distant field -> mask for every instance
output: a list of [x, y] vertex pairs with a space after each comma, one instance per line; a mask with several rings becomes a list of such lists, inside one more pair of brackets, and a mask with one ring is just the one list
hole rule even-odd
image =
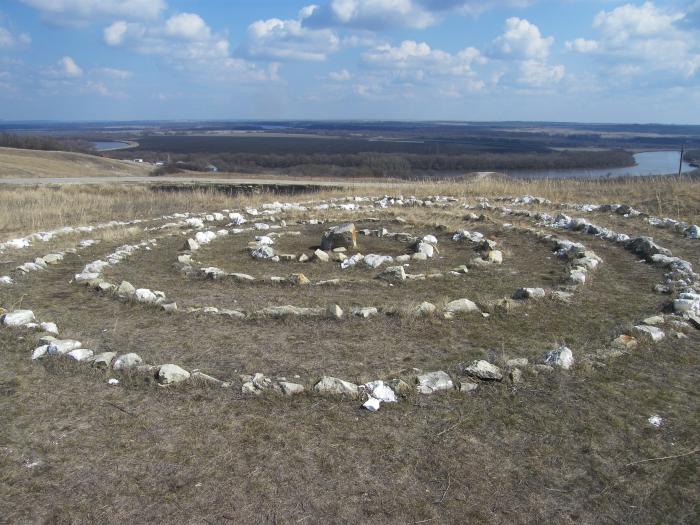
[[138, 138], [139, 150], [176, 153], [237, 153], [282, 155], [291, 154], [312, 154], [316, 153], [329, 154], [379, 153], [394, 154], [433, 154], [456, 155], [478, 152], [545, 152], [549, 150], [529, 140], [496, 138], [489, 137], [468, 139], [436, 139], [386, 140], [342, 137], [336, 138], [301, 136], [271, 136], [249, 135], [234, 136], [206, 135], [176, 135], [174, 136], [147, 136]]
[[149, 174], [149, 167], [123, 161], [76, 153], [29, 150], [6, 148], [0, 148], [0, 178], [21, 178], [25, 177], [40, 178], [63, 177], [87, 177], [102, 176], [145, 175]]

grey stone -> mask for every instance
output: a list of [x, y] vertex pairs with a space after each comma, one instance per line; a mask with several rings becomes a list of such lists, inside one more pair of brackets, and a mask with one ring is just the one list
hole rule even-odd
[[510, 379], [513, 384], [518, 384], [523, 382], [523, 376], [522, 372], [519, 368], [515, 368], [511, 370], [509, 375]]
[[330, 228], [323, 234], [320, 246], [322, 250], [330, 250], [341, 247], [346, 248], [357, 248], [357, 232], [354, 224], [349, 223]]
[[469, 366], [464, 369], [465, 373], [483, 380], [495, 380], [500, 381], [504, 377], [500, 368], [484, 360], [474, 360]]
[[449, 375], [443, 371], [435, 371], [419, 375], [416, 377], [417, 383], [417, 391], [422, 394], [431, 394], [439, 391], [452, 390], [454, 389], [454, 385]]
[[277, 306], [264, 308], [258, 312], [266, 316], [276, 318], [291, 316], [321, 316], [324, 312], [324, 308], [297, 307], [290, 305], [286, 305], [284, 306]]
[[305, 389], [303, 385], [291, 382], [285, 381], [279, 381], [278, 384], [281, 389], [283, 394], [289, 396], [295, 395], [303, 393]]
[[258, 259], [270, 259], [275, 256], [273, 248], [266, 245], [256, 247], [256, 248], [251, 251], [251, 257]]
[[159, 368], [158, 375], [158, 379], [160, 383], [165, 385], [172, 384], [176, 384], [187, 380], [191, 377], [189, 372], [174, 364], [164, 364]]
[[126, 281], [122, 281], [118, 287], [116, 292], [119, 297], [125, 298], [133, 296], [136, 290], [134, 286], [130, 283]]
[[388, 267], [380, 273], [377, 277], [378, 278], [386, 281], [392, 283], [402, 282], [406, 280], [406, 274], [403, 266], [391, 266], [393, 267]]
[[459, 313], [471, 313], [480, 311], [474, 302], [468, 299], [464, 298], [449, 302], [446, 306], [445, 309], [446, 312], [454, 314]]
[[324, 251], [317, 249], [314, 253], [314, 259], [319, 261], [322, 262], [328, 262], [330, 259], [329, 254]]
[[326, 376], [314, 385], [314, 391], [320, 394], [337, 395], [347, 396], [355, 398], [359, 395], [359, 390], [357, 385], [334, 377]]
[[574, 362], [573, 352], [567, 347], [563, 346], [554, 350], [546, 352], [543, 358], [545, 364], [558, 367], [567, 370], [573, 366]]
[[459, 387], [460, 392], [465, 393], [469, 393], [474, 391], [478, 389], [478, 384], [476, 383], [466, 381], [462, 381], [461, 383], [460, 381], [460, 389]]
[[143, 362], [141, 357], [135, 353], [128, 353], [120, 356], [114, 360], [112, 367], [115, 370], [121, 370], [130, 368], [135, 367], [139, 365]]
[[437, 307], [433, 304], [429, 302], [423, 302], [417, 307], [416, 312], [417, 315], [426, 316], [434, 315], [437, 311]]
[[375, 307], [365, 307], [361, 308], [357, 308], [352, 310], [352, 314], [359, 317], [366, 318], [373, 316], [378, 314], [378, 309]]
[[529, 362], [527, 358], [514, 358], [506, 361], [506, 366], [510, 368], [520, 367], [520, 368], [528, 366], [528, 362]]
[[35, 321], [34, 313], [30, 310], [16, 310], [5, 314], [1, 317], [3, 324], [9, 327], [19, 327]]
[[330, 318], [331, 317], [336, 319], [340, 319], [343, 317], [344, 313], [340, 306], [333, 304], [328, 307], [327, 312]]
[[541, 288], [520, 288], [514, 293], [513, 298], [520, 300], [535, 299], [543, 299], [546, 295], [545, 290]]
[[660, 328], [653, 326], [639, 325], [634, 327], [635, 332], [641, 336], [647, 338], [653, 342], [659, 342], [665, 338], [665, 334]]
[[93, 356], [94, 352], [92, 350], [81, 348], [70, 351], [66, 355], [67, 357], [76, 361], [85, 361], [90, 360]]
[[104, 352], [94, 356], [92, 360], [92, 364], [95, 368], [104, 369], [109, 368], [112, 362], [118, 353], [114, 352]]

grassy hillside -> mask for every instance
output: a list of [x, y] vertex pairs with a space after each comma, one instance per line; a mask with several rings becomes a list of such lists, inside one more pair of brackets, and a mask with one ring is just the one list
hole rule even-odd
[[8, 148], [0, 148], [0, 178], [19, 178], [32, 177], [41, 178], [64, 177], [105, 176], [130, 175], [148, 175], [150, 167], [129, 162], [110, 159], [80, 153], [28, 150]]

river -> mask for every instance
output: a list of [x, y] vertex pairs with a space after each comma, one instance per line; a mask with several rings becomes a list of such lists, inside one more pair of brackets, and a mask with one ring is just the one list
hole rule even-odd
[[98, 152], [108, 151], [122, 149], [126, 149], [131, 147], [129, 143], [121, 141], [93, 141], [92, 143], [95, 148]]
[[[530, 178], [581, 178], [635, 176], [645, 176], [677, 174], [679, 169], [680, 151], [651, 151], [634, 154], [636, 164], [633, 166], [618, 168], [588, 169], [565, 169], [543, 170], [511, 170], [506, 173], [512, 177]], [[696, 169], [684, 161], [680, 169], [684, 173], [692, 171]]]

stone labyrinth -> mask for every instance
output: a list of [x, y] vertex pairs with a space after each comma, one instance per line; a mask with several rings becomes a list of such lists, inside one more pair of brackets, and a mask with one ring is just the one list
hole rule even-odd
[[[615, 224], [664, 230], [685, 253], [698, 254], [699, 226], [646, 215], [626, 205], [559, 204], [529, 196], [497, 200], [386, 196], [377, 198], [359, 197], [295, 203], [270, 202], [257, 209], [227, 210], [201, 214], [185, 213], [84, 227], [66, 227], [0, 243], [0, 300], [3, 330], [13, 330], [19, 338], [37, 340], [29, 358], [38, 364], [49, 359], [70, 359], [104, 372], [107, 383], [117, 386], [124, 375], [145, 377], [161, 385], [194, 383], [232, 389], [251, 396], [263, 393], [333, 395], [359, 399], [368, 410], [377, 411], [381, 403], [398, 402], [405, 397], [454, 390], [465, 393], [507, 381], [513, 384], [524, 382], [529, 374], [574, 373], [578, 364], [597, 365], [669, 336], [680, 338], [700, 327], [700, 282], [691, 262], [645, 235], [632, 235], [567, 214], [605, 214]], [[359, 383], [342, 379], [331, 369], [315, 376], [281, 376], [253, 369], [229, 378], [206, 373], [206, 362], [200, 368], [169, 362], [154, 362], [148, 354], [84, 346], [80, 340], [63, 336], [83, 327], [60, 326], [31, 310], [35, 295], [68, 283], [74, 291], [54, 293], [54, 308], [71, 308], [71, 301], [114, 301], [158, 319], [160, 326], [177, 326], [187, 317], [214, 318], [223, 323], [244, 323], [283, 332], [289, 322], [357, 324], [357, 330], [379, 318], [386, 319], [382, 329], [406, 319], [461, 327], [478, 326], [484, 333], [498, 315], [524, 323], [532, 306], [541, 305], [553, 317], [616, 267], [615, 279], [642, 263], [656, 279], [647, 301], [654, 309], [617, 322], [618, 331], [597, 348], [581, 350], [545, 341], [535, 356], [523, 357], [520, 349], [500, 349], [507, 358], [441, 364], [433, 369], [408, 368], [388, 374], [366, 370], [358, 375], [371, 380]], [[16, 265], [25, 253], [34, 253], [30, 260]], [[122, 245], [119, 232], [131, 241]], [[105, 327], [114, 323], [114, 319], [104, 318]]]

